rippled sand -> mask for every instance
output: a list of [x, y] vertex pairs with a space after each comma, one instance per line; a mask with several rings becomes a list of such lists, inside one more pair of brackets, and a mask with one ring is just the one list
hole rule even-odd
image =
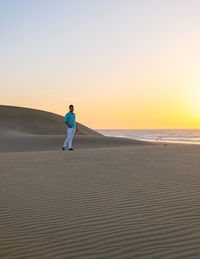
[[[30, 145], [25, 144], [21, 137], [21, 152], [14, 152], [8, 148], [7, 152], [0, 152], [0, 258], [140, 258], [200, 258], [200, 153], [200, 146], [194, 145], [153, 145], [136, 142], [132, 142], [108, 138], [88, 137], [76, 139], [75, 145], [77, 149], [72, 152], [62, 152], [59, 148], [63, 140], [60, 136], [55, 150], [51, 150], [52, 143], [46, 146], [46, 151], [31, 150]], [[35, 142], [29, 139], [30, 143]]]

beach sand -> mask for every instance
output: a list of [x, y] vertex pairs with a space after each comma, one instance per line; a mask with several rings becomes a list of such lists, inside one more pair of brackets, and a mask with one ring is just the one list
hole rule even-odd
[[77, 136], [74, 143], [75, 150], [64, 152], [60, 150], [65, 136], [37, 136], [21, 135], [9, 137], [9, 133], [1, 136], [0, 164], [0, 258], [122, 258], [200, 258], [200, 146], [196, 145], [168, 144], [153, 144], [131, 140], [93, 136]]

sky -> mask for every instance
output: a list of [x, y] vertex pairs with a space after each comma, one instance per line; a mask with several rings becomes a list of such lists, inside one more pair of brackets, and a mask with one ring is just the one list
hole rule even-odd
[[0, 0], [0, 104], [27, 107], [48, 111], [63, 115], [67, 112], [69, 104], [74, 104], [77, 121], [90, 127], [96, 129], [163, 129], [200, 128], [200, 0], [71, 0]]

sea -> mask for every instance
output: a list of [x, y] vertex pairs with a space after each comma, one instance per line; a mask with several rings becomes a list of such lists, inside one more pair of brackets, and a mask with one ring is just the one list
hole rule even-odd
[[127, 138], [145, 141], [161, 142], [176, 143], [185, 143], [196, 144], [200, 144], [200, 129], [120, 129], [99, 129], [98, 132], [106, 136], [118, 137]]

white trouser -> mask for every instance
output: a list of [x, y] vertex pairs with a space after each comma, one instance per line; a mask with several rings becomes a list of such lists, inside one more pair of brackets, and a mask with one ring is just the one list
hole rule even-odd
[[68, 128], [67, 131], [67, 138], [65, 140], [63, 147], [67, 147], [66, 146], [68, 142], [68, 147], [69, 149], [72, 148], [72, 142], [75, 131], [75, 129], [73, 128]]

